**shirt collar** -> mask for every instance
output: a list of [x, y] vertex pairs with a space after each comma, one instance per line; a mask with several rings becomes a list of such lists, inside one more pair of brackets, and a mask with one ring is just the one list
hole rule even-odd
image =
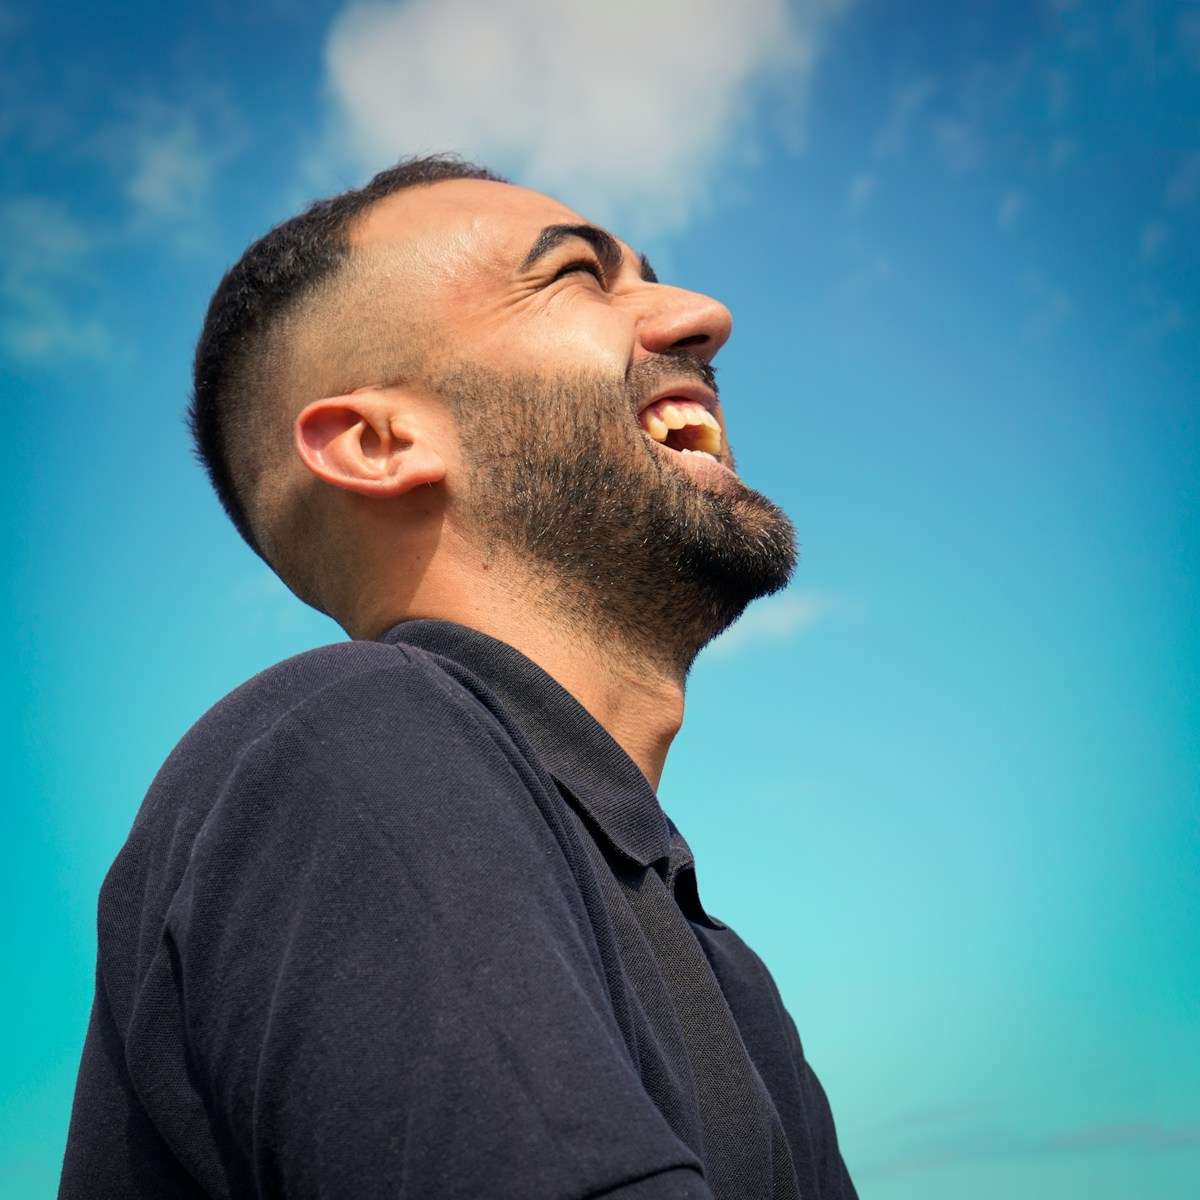
[[629, 756], [579, 702], [539, 666], [507, 644], [468, 627], [441, 620], [419, 619], [402, 622], [381, 636], [383, 643], [412, 645], [445, 658], [474, 674], [495, 696], [526, 737], [552, 776], [572, 795], [604, 837], [623, 854], [645, 867], [671, 854], [672, 829], [649, 782]]

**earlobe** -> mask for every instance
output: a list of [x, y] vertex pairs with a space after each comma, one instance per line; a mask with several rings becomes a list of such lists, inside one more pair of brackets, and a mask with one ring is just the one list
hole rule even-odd
[[364, 495], [382, 498], [399, 496], [423, 484], [439, 483], [445, 474], [445, 461], [423, 433], [370, 394], [357, 392], [346, 396], [319, 399], [308, 405], [296, 418], [293, 433], [298, 456], [316, 477], [333, 486]]

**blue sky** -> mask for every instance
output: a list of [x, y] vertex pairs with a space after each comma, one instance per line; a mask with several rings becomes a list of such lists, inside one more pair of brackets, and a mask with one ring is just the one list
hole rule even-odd
[[453, 148], [558, 196], [638, 243], [665, 279], [720, 296], [736, 319], [718, 374], [742, 474], [790, 511], [803, 557], [790, 591], [758, 605], [698, 663], [661, 796], [697, 852], [704, 900], [766, 957], [832, 1099], [846, 1156], [864, 1199], [1194, 1196], [1200, 1165], [1200, 545], [1197, 535], [1200, 219], [1200, 5], [1193, 3], [641, 3], [624, 7], [454, 0], [361, 8], [277, 1], [199, 6], [0, 6], [0, 389], [6, 417], [4, 759], [8, 856], [0, 933], [10, 972], [0, 1007], [0, 1196], [53, 1193], [91, 990], [96, 890], [157, 767], [189, 724], [228, 689], [279, 658], [344, 636], [285, 592], [238, 541], [190, 458], [182, 420], [191, 350], [212, 287], [249, 241], [302, 203], [413, 152]]

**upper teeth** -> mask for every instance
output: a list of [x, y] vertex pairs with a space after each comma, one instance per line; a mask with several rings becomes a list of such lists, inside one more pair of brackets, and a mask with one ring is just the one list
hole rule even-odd
[[722, 440], [720, 426], [714, 416], [699, 402], [669, 397], [654, 402], [641, 412], [640, 419], [643, 427], [656, 442], [667, 443], [671, 431], [688, 429], [688, 434], [674, 440], [678, 443], [672, 448], [700, 450], [715, 455], [720, 452]]

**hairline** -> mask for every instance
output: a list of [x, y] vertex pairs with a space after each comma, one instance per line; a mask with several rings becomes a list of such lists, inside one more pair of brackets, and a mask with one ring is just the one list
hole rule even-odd
[[279, 375], [289, 371], [289, 360], [302, 362], [296, 340], [310, 324], [309, 310], [328, 310], [321, 298], [347, 292], [356, 272], [369, 262], [353, 232], [384, 200], [412, 189], [462, 179], [507, 183], [504, 178], [451, 152], [402, 158], [360, 186], [316, 200], [257, 237], [225, 273], [209, 301], [192, 362], [192, 391], [184, 416], [195, 457], [205, 471], [228, 517], [252, 550], [279, 574], [263, 543], [270, 538], [258, 503], [265, 467], [263, 459], [278, 442], [278, 398], [291, 388]]

